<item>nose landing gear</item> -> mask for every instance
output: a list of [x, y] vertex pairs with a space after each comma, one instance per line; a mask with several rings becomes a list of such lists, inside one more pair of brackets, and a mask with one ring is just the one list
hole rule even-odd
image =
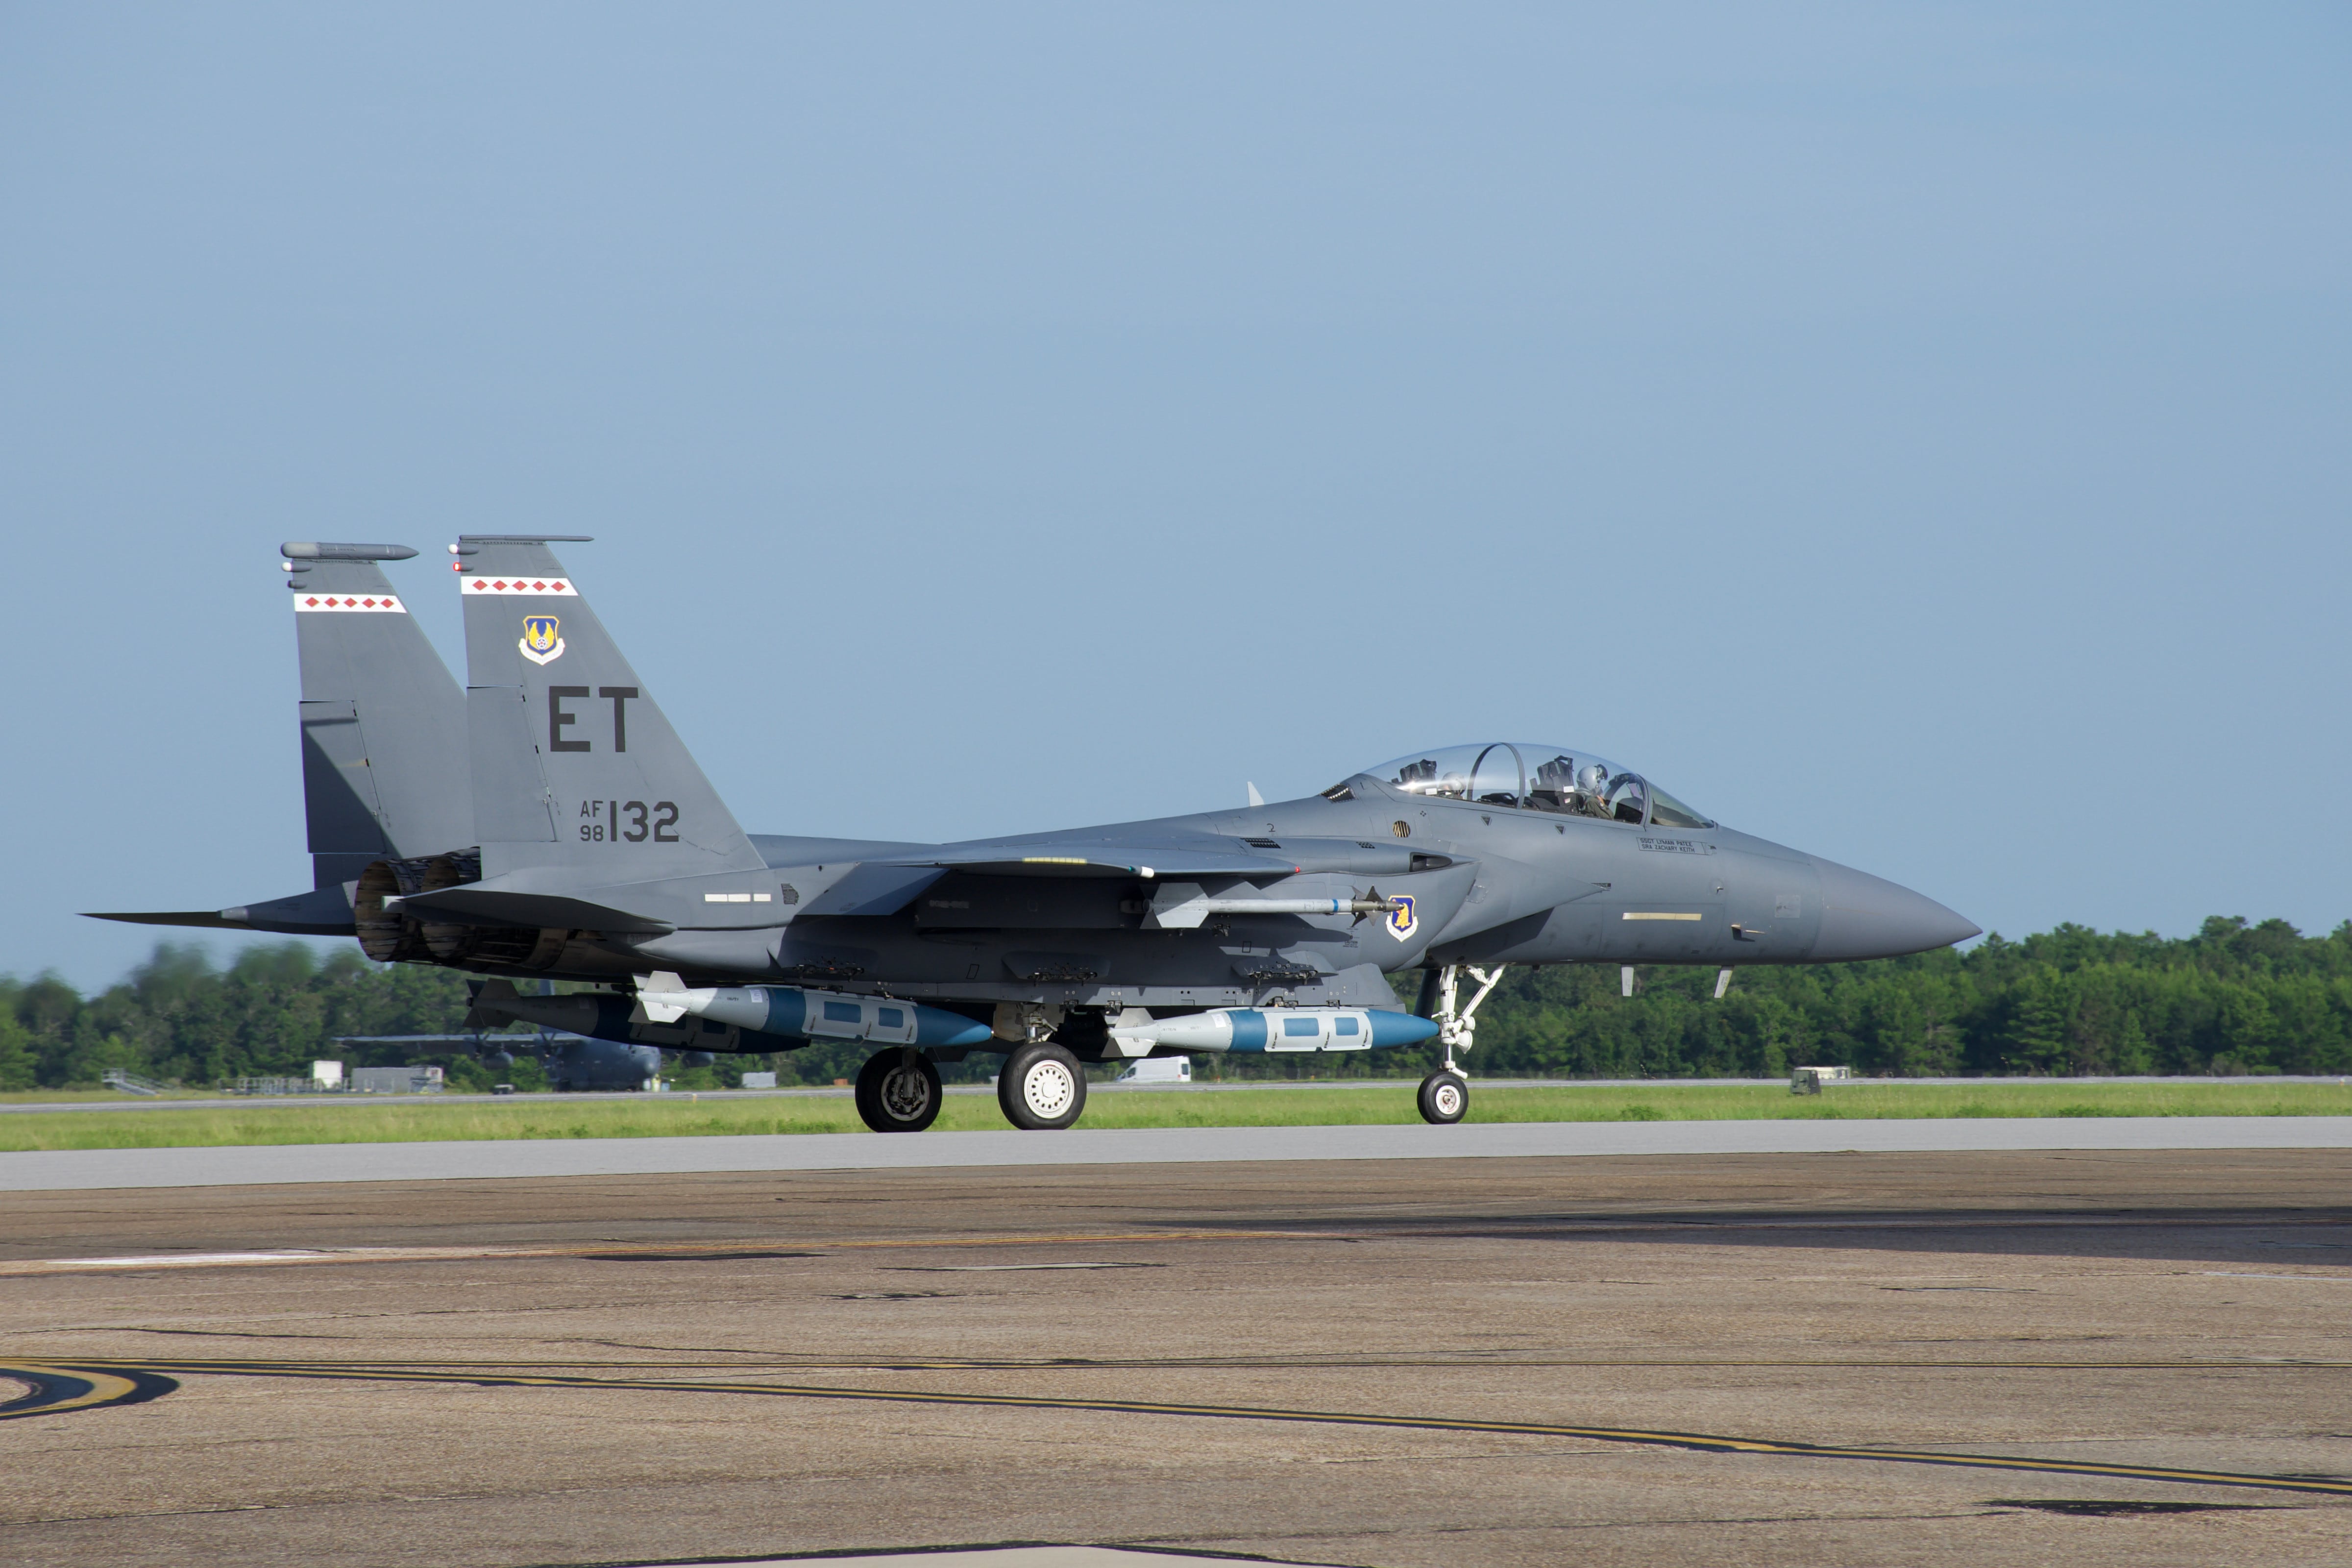
[[1469, 965], [1469, 973], [1481, 984], [1467, 1004], [1457, 1006], [1461, 965], [1447, 964], [1437, 976], [1435, 1006], [1429, 1015], [1439, 1026], [1439, 1037], [1445, 1052], [1443, 1068], [1423, 1080], [1416, 1101], [1420, 1114], [1429, 1124], [1458, 1123], [1466, 1112], [1468, 1099], [1466, 1074], [1455, 1064], [1454, 1052], [1472, 1049], [1475, 1026], [1475, 1012], [1500, 981], [1507, 966], [1497, 964], [1491, 972]]

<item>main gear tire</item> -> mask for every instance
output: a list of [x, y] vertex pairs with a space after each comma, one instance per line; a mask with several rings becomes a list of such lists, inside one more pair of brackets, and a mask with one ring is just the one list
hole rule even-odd
[[999, 1103], [1009, 1122], [1024, 1130], [1060, 1130], [1073, 1125], [1085, 1110], [1087, 1079], [1076, 1056], [1063, 1046], [1048, 1043], [1034, 1043], [1018, 1047], [1009, 1054], [998, 1080]]
[[877, 1053], [863, 1066], [856, 1080], [854, 1097], [860, 1118], [877, 1132], [912, 1132], [926, 1130], [936, 1120], [944, 1100], [941, 1081], [936, 1067], [922, 1052], [908, 1047], [890, 1047]]
[[1417, 1100], [1419, 1113], [1428, 1123], [1443, 1125], [1459, 1122], [1466, 1112], [1468, 1101], [1468, 1086], [1465, 1079], [1454, 1072], [1441, 1071], [1431, 1075], [1421, 1083]]

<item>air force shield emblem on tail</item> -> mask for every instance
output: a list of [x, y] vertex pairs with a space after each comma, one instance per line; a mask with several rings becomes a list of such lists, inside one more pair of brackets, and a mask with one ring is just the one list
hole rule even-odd
[[565, 646], [560, 635], [560, 619], [551, 616], [530, 616], [523, 619], [524, 633], [518, 646], [523, 657], [541, 666], [547, 665], [562, 655]]

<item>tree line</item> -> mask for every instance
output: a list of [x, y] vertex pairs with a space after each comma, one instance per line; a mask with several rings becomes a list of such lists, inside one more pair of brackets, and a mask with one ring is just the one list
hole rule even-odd
[[1887, 1077], [2317, 1074], [2352, 1073], [2352, 921], [2308, 938], [2285, 921], [2212, 917], [2190, 938], [2096, 931], [2072, 923], [2012, 942], [1996, 934], [1973, 947], [1860, 963], [1742, 968], [1719, 1001], [1713, 969], [1643, 969], [1635, 996], [1622, 998], [1615, 968], [1576, 966], [1511, 970], [1481, 1011], [1471, 1066], [1476, 1073], [1612, 1078], [1779, 1077], [1797, 1064], [1847, 1065], [1859, 1074]]
[[[1866, 1076], [2352, 1073], [2352, 921], [2322, 936], [2305, 936], [2285, 921], [2213, 917], [2191, 938], [2095, 931], [2072, 923], [2012, 942], [1994, 934], [1973, 948], [1861, 963], [1742, 969], [1719, 1000], [1713, 969], [1644, 967], [1634, 996], [1622, 997], [1614, 966], [1513, 968], [1480, 1010], [1475, 1048], [1464, 1063], [1480, 1076], [1640, 1078], [1783, 1076], [1795, 1064], [1843, 1064]], [[442, 1061], [457, 1087], [484, 1088], [490, 1076], [464, 1051], [386, 1044], [336, 1047], [335, 1037], [452, 1033], [467, 1008], [463, 977], [446, 970], [373, 963], [349, 949], [323, 958], [304, 943], [249, 946], [222, 968], [199, 946], [162, 943], [121, 982], [88, 997], [55, 976], [0, 979], [0, 1090], [97, 1086], [108, 1068], [205, 1089], [247, 1076], [306, 1075], [313, 1058], [334, 1056], [358, 1066]], [[687, 1086], [719, 1086], [747, 1066], [774, 1066], [781, 1082], [830, 1082], [853, 1072], [865, 1049], [844, 1044], [721, 1064], [685, 1074]], [[1420, 1075], [1436, 1058], [1428, 1048], [1350, 1058], [1213, 1063], [1224, 1077], [1297, 1073]], [[541, 1081], [528, 1059], [499, 1075], [528, 1089]], [[1412, 996], [1419, 976], [1395, 976], [1401, 996]]]

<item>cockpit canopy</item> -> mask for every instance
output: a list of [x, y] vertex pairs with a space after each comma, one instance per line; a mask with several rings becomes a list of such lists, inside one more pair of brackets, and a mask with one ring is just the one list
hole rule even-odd
[[1713, 822], [1616, 763], [1580, 749], [1545, 744], [1493, 742], [1441, 749], [1397, 759], [1366, 772], [1390, 786], [1408, 793], [1484, 805], [1672, 828], [1696, 829], [1712, 826]]

